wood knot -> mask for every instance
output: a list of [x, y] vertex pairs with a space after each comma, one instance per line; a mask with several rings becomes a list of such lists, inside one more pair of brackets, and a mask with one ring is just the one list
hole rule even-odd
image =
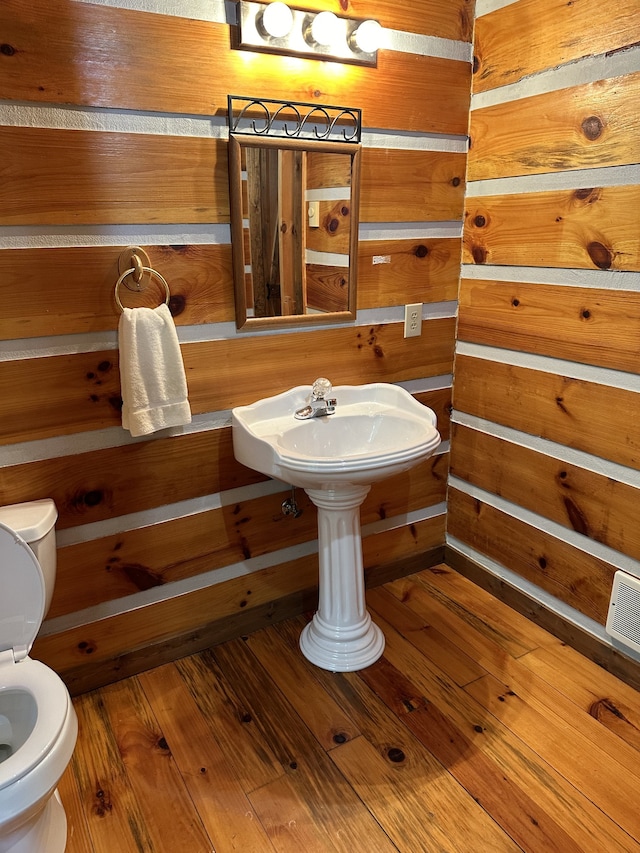
[[472, 248], [472, 255], [473, 259], [476, 264], [482, 264], [486, 263], [487, 257], [487, 251], [484, 247], [475, 245]]
[[332, 218], [328, 223], [328, 230], [330, 233], [334, 233], [338, 230], [339, 226], [339, 222], [337, 218]]
[[598, 241], [593, 241], [587, 245], [587, 251], [594, 265], [600, 269], [605, 270], [611, 268], [613, 261], [613, 255], [611, 250]]
[[0, 45], [0, 54], [7, 56], [13, 56], [16, 52], [14, 47], [8, 43], [4, 43]]
[[582, 130], [586, 138], [592, 141], [594, 141], [599, 138], [603, 131], [604, 125], [601, 119], [597, 116], [590, 116], [585, 118], [581, 125]]
[[387, 756], [391, 762], [396, 763], [400, 763], [405, 762], [406, 756], [402, 749], [393, 747], [387, 751]]
[[177, 294], [170, 297], [168, 305], [170, 312], [173, 317], [179, 316], [180, 314], [184, 312], [186, 305], [186, 300], [185, 295]]
[[474, 55], [473, 57], [472, 68], [472, 73], [475, 74], [479, 71], [480, 65], [480, 60], [478, 56]]
[[95, 643], [88, 641], [81, 641], [77, 647], [82, 654], [89, 655], [93, 654], [96, 649]]
[[456, 175], [453, 179], [452, 177], [451, 183], [454, 187], [458, 187], [461, 183], [461, 179], [457, 176]]
[[425, 245], [421, 244], [415, 248], [414, 251], [415, 256], [419, 258], [425, 258], [428, 254], [428, 249]]
[[484, 227], [486, 224], [486, 220], [485, 216], [481, 215], [477, 215], [474, 219], [474, 224], [478, 227]]
[[575, 190], [573, 194], [575, 198], [580, 201], [586, 201], [590, 204], [597, 202], [600, 198], [601, 189], [592, 187], [590, 188], [580, 188]]

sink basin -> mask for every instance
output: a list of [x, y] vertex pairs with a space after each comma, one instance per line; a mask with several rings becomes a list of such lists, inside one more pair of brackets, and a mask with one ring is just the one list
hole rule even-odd
[[302, 421], [293, 418], [293, 413], [308, 402], [311, 386], [299, 386], [283, 393], [233, 410], [232, 417], [234, 452], [237, 459], [248, 467], [294, 486], [315, 489], [334, 489], [349, 484], [366, 485], [408, 469], [431, 455], [440, 442], [434, 412], [419, 403], [404, 389], [383, 382], [358, 386], [337, 386], [332, 390], [338, 405], [334, 414]]
[[317, 612], [301, 634], [300, 646], [303, 653], [312, 663], [334, 672], [359, 670], [374, 663], [383, 653], [385, 642], [381, 630], [372, 621], [366, 607], [359, 511], [372, 483], [406, 470], [431, 456], [440, 442], [434, 411], [418, 403], [405, 389], [386, 383], [375, 383], [358, 386], [337, 386], [331, 391], [337, 402], [334, 414], [302, 420], [295, 419], [294, 413], [308, 406], [312, 386], [301, 386], [232, 411], [233, 444], [236, 458], [245, 465], [268, 476], [305, 489], [318, 511], [319, 603]]

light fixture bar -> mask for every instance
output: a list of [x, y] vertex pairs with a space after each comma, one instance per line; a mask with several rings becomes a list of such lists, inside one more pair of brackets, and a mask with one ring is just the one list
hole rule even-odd
[[[289, 7], [291, 14], [291, 26], [288, 32], [281, 36], [270, 36], [269, 12], [264, 19], [267, 8], [272, 4], [242, 0], [238, 4], [238, 24], [239, 32], [238, 47], [256, 51], [351, 63], [370, 66], [377, 66], [377, 49], [362, 49], [355, 34], [364, 21], [342, 17], [328, 13], [320, 13]], [[374, 21], [365, 23], [376, 25]]]

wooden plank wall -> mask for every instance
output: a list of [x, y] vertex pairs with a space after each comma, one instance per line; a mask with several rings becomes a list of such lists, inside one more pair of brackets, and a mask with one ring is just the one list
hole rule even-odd
[[613, 8], [591, 0], [563, 4], [552, 0], [485, 1], [477, 4], [473, 92], [453, 416], [448, 528], [451, 549], [566, 617], [580, 629], [609, 642], [604, 632], [614, 572], [620, 568], [640, 577], [640, 551], [637, 536], [640, 495], [640, 168], [640, 117], [637, 107], [640, 90], [640, 9], [636, 0], [623, 0]]
[[[232, 51], [233, 5], [220, 0], [137, 0], [123, 5], [115, 0], [6, 0], [0, 11], [0, 505], [52, 496], [58, 507], [58, 579], [52, 607], [32, 653], [60, 672], [74, 690], [86, 689], [245, 630], [248, 625], [312, 607], [316, 572], [315, 511], [300, 494], [301, 518], [284, 517], [280, 508], [289, 491], [234, 462], [229, 424], [231, 407], [328, 375], [335, 384], [382, 380], [402, 383], [437, 412], [443, 438], [448, 441], [470, 90], [472, 0], [423, 0], [408, 5], [385, 0], [319, 0], [302, 6], [380, 19], [389, 39], [374, 69]], [[227, 167], [226, 97], [229, 92], [361, 107], [364, 119], [357, 323], [319, 331], [304, 327], [277, 334], [235, 332]], [[120, 252], [128, 245], [140, 245], [171, 285], [171, 311], [178, 327], [194, 419], [190, 427], [134, 440], [122, 429], [114, 291]], [[429, 464], [372, 490], [363, 510], [366, 567], [378, 581], [393, 571], [443, 556], [447, 443]], [[404, 303], [424, 302], [423, 337], [405, 340], [401, 331]], [[152, 287], [128, 305], [156, 304], [159, 292]]]

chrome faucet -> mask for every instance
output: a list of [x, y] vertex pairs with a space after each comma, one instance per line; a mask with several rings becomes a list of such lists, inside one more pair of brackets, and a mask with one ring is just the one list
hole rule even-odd
[[319, 378], [313, 383], [311, 396], [308, 404], [295, 412], [295, 418], [302, 420], [334, 414], [337, 403], [336, 399], [328, 396], [332, 390], [332, 384], [327, 378]]

